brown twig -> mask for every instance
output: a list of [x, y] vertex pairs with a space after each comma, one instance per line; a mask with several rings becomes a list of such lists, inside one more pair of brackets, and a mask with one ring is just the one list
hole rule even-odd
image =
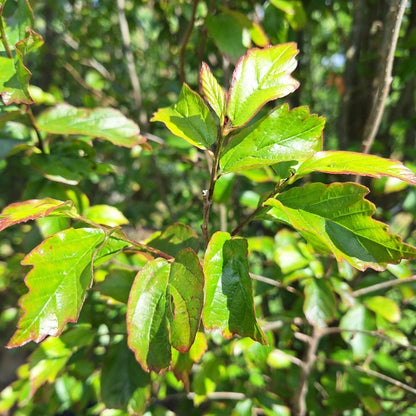
[[416, 281], [416, 275], [407, 278], [392, 280], [385, 282], [380, 283], [367, 287], [360, 289], [356, 290], [350, 294], [354, 297], [357, 297], [370, 293], [383, 289], [406, 283], [408, 283]]
[[179, 65], [179, 70], [181, 82], [182, 84], [186, 82], [185, 71], [184, 67], [185, 65], [185, 55], [187, 44], [190, 38], [194, 25], [196, 12], [199, 0], [193, 0], [193, 6], [190, 20], [182, 41], [180, 50]]
[[10, 59], [13, 59], [13, 55], [9, 45], [7, 39], [4, 27], [3, 19], [1, 13], [2, 15], [2, 5], [0, 5], [0, 36], [7, 55]]
[[127, 67], [130, 80], [133, 90], [133, 96], [136, 109], [138, 111], [139, 121], [141, 126], [147, 127], [148, 122], [146, 113], [142, 108], [142, 95], [139, 77], [138, 77], [136, 69], [134, 57], [131, 46], [131, 38], [125, 11], [125, 0], [117, 0], [119, 24], [122, 37], [123, 46], [127, 61]]
[[374, 96], [371, 110], [364, 127], [363, 140], [361, 152], [365, 153], [369, 153], [380, 125], [384, 110], [386, 101], [390, 88], [392, 80], [392, 71], [395, 51], [407, 0], [392, 0], [390, 8], [387, 15], [386, 20], [380, 55], [380, 62], [378, 70], [378, 74], [376, 80], [377, 90]]
[[293, 287], [284, 285], [282, 282], [271, 279], [264, 276], [259, 275], [251, 273], [249, 273], [250, 277], [254, 280], [256, 280], [270, 285], [273, 286], [284, 289], [289, 292], [294, 294], [301, 295], [301, 293]]
[[38, 141], [38, 147], [43, 154], [45, 154], [45, 148], [43, 140], [32, 111], [31, 107], [27, 104], [25, 107], [26, 116], [27, 114], [30, 123], [32, 127], [35, 131]]

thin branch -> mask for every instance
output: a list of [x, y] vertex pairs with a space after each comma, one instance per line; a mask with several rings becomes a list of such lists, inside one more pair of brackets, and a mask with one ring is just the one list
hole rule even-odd
[[300, 371], [301, 370], [297, 388], [294, 392], [293, 403], [293, 416], [306, 416], [306, 397], [308, 389], [308, 381], [312, 367], [316, 359], [316, 353], [322, 333], [319, 328], [313, 326], [313, 331], [312, 335], [309, 339], [305, 356], [300, 367]]
[[386, 19], [384, 32], [380, 55], [380, 63], [377, 78], [377, 90], [374, 96], [372, 107], [364, 128], [362, 148], [362, 153], [369, 153], [380, 125], [384, 110], [386, 101], [390, 88], [392, 80], [392, 71], [395, 51], [407, 0], [392, 0]]
[[182, 41], [180, 51], [179, 71], [180, 75], [181, 82], [182, 84], [186, 82], [184, 66], [185, 66], [185, 55], [187, 44], [190, 38], [194, 25], [196, 12], [199, 1], [200, 0], [193, 0], [193, 6], [190, 20]]
[[387, 382], [395, 386], [412, 393], [416, 395], [416, 389], [398, 380], [376, 371], [371, 369], [349, 363], [343, 363], [335, 360], [329, 359], [324, 359], [324, 362], [331, 365], [348, 366], [348, 368], [352, 368], [363, 373], [377, 378]]
[[139, 116], [139, 121], [142, 126], [147, 126], [148, 123], [146, 114], [142, 108], [142, 96], [140, 82], [137, 74], [134, 57], [131, 46], [131, 40], [130, 33], [126, 16], [125, 11], [125, 0], [117, 0], [119, 24], [122, 37], [123, 46], [127, 61], [127, 67], [130, 80], [133, 90], [133, 95], [135, 106]]
[[385, 282], [380, 283], [367, 287], [360, 289], [356, 290], [350, 294], [354, 297], [357, 297], [374, 292], [379, 290], [384, 289], [398, 285], [412, 282], [416, 281], [416, 275], [407, 278], [392, 280]]
[[338, 334], [345, 332], [345, 333], [362, 334], [368, 335], [390, 343], [409, 350], [416, 351], [416, 346], [404, 344], [395, 340], [392, 338], [383, 334], [383, 332], [379, 331], [364, 330], [356, 329], [346, 329], [338, 327], [329, 327], [322, 330], [322, 336], [332, 334]]
[[45, 148], [42, 136], [41, 135], [35, 119], [31, 108], [28, 104], [25, 107], [26, 116], [27, 114], [30, 123], [32, 127], [35, 131], [38, 141], [38, 147], [44, 155], [45, 153]]
[[0, 4], [0, 34], [1, 40], [7, 55], [10, 59], [13, 59], [13, 55], [7, 40], [6, 34], [5, 32], [3, 18], [1, 14], [2, 14], [2, 10], [3, 6], [4, 5]]
[[270, 285], [273, 286], [284, 289], [291, 293], [298, 294], [296, 295], [301, 295], [301, 293], [293, 287], [284, 285], [282, 282], [271, 279], [264, 276], [259, 275], [251, 273], [249, 273], [250, 277], [254, 280], [256, 280]]

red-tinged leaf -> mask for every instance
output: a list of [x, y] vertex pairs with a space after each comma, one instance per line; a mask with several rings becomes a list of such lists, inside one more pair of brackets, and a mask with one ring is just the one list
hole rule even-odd
[[276, 220], [289, 224], [297, 230], [320, 252], [333, 253], [338, 261], [345, 259], [353, 266], [360, 270], [364, 270], [369, 267], [379, 271], [384, 270], [389, 263], [396, 264], [402, 260], [416, 258], [416, 248], [402, 242], [401, 237], [389, 233], [388, 226], [371, 218], [375, 211], [374, 205], [363, 197], [369, 192], [366, 187], [352, 183], [335, 183], [328, 186], [320, 183], [314, 183], [279, 194], [276, 198], [267, 200], [264, 205], [270, 207], [268, 215]]
[[159, 121], [165, 124], [168, 129], [174, 134], [184, 139], [193, 145], [203, 149], [209, 148], [215, 141], [217, 137], [217, 128], [213, 117], [208, 108], [200, 96], [185, 84], [184, 84], [179, 95], [177, 103], [169, 107], [159, 109], [154, 115], [151, 121]]
[[212, 73], [208, 65], [204, 61], [201, 68], [200, 76], [202, 91], [203, 95], [217, 115], [220, 120], [220, 125], [222, 126], [224, 121], [225, 111], [225, 94], [222, 88]]
[[123, 115], [120, 111], [109, 108], [98, 108], [92, 109], [80, 108], [76, 108], [66, 104], [60, 104], [51, 109], [44, 112], [37, 118], [37, 123], [40, 130], [53, 134], [72, 135], [70, 134], [83, 135], [100, 138], [119, 146], [130, 147], [143, 143], [146, 139], [140, 135], [140, 130], [137, 124]]
[[167, 302], [166, 295], [169, 280], [170, 264], [165, 260], [161, 258], [148, 262], [144, 268], [138, 273], [133, 284], [127, 306], [127, 318], [128, 344], [135, 354], [136, 358], [144, 370], [148, 371], [152, 370], [158, 372], [165, 370], [169, 366], [171, 357], [171, 351], [169, 339], [168, 324], [166, 313]]
[[396, 178], [411, 184], [416, 185], [416, 177], [412, 171], [406, 167], [400, 162], [396, 160], [382, 158], [377, 156], [360, 153], [344, 151], [322, 151], [316, 153], [310, 158], [304, 161], [299, 167], [294, 178], [297, 179], [315, 171], [336, 174], [349, 174], [376, 177], [388, 176]]
[[181, 352], [186, 352], [191, 348], [200, 324], [201, 315], [204, 301], [204, 275], [197, 255], [192, 249], [188, 248], [179, 252], [171, 266], [169, 281], [169, 293], [171, 297], [171, 315], [170, 319], [171, 337], [171, 343], [173, 347]]
[[178, 253], [172, 264], [162, 258], [151, 261], [137, 274], [131, 290], [127, 308], [128, 342], [131, 349], [135, 352], [136, 358], [146, 371], [152, 370], [160, 373], [169, 366], [171, 357], [170, 346], [182, 352], [188, 351], [192, 345], [199, 327], [203, 304], [203, 293], [204, 277], [198, 256], [192, 249], [186, 248]]
[[211, 238], [205, 255], [204, 268], [206, 283], [206, 292], [205, 305], [203, 313], [203, 321], [206, 329], [220, 329], [225, 337], [230, 337], [234, 334], [249, 337], [264, 344], [268, 343], [256, 320], [253, 299], [251, 279], [249, 275], [247, 257], [248, 253], [246, 240], [241, 238], [231, 238], [230, 234], [223, 232], [217, 232]]
[[58, 216], [66, 216], [70, 217], [76, 215], [76, 211], [71, 200], [65, 202], [49, 198], [39, 200], [29, 200], [22, 202], [12, 203], [4, 208], [0, 215], [0, 231], [6, 228], [19, 223], [44, 217], [51, 215]]
[[222, 172], [231, 172], [255, 167], [271, 165], [280, 162], [295, 160], [300, 161], [309, 157], [322, 148], [322, 133], [325, 123], [325, 119], [309, 113], [308, 107], [300, 107], [290, 110], [286, 103], [273, 111], [252, 125], [243, 129], [233, 137], [223, 151], [220, 161]]
[[19, 303], [24, 312], [18, 323], [18, 328], [7, 347], [15, 347], [23, 345], [30, 341], [40, 342], [48, 335], [56, 336], [60, 334], [67, 322], [76, 322], [85, 297], [86, 290], [91, 282], [92, 276], [91, 265], [94, 255], [104, 242], [105, 234], [102, 230], [96, 229], [80, 228], [82, 229], [67, 229], [47, 239], [34, 249], [23, 259], [22, 264], [34, 266], [26, 277], [25, 282], [30, 291], [22, 297]]
[[297, 89], [300, 83], [289, 75], [293, 72], [297, 64], [295, 57], [298, 51], [295, 43], [287, 43], [262, 49], [254, 48], [248, 51], [246, 55], [240, 59], [234, 71], [228, 97], [227, 108], [227, 115], [231, 122], [231, 127], [239, 127], [247, 123], [260, 109], [263, 105], [272, 100], [286, 96]]

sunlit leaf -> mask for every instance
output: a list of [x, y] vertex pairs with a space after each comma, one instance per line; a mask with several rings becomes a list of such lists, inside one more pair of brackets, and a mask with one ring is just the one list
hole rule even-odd
[[185, 352], [189, 350], [195, 338], [200, 322], [203, 303], [203, 294], [204, 278], [198, 257], [192, 249], [188, 248], [179, 252], [172, 264], [164, 259], [158, 259], [148, 262], [144, 268], [137, 274], [130, 293], [127, 310], [128, 340], [129, 347], [135, 352], [136, 358], [146, 371], [153, 370], [159, 373], [168, 367], [171, 359], [170, 347], [172, 346], [180, 351]]
[[91, 265], [95, 252], [100, 248], [106, 236], [102, 230], [96, 229], [80, 228], [82, 229], [67, 229], [47, 239], [29, 253], [22, 262], [23, 265], [29, 265], [34, 266], [26, 277], [25, 282], [30, 291], [22, 297], [19, 303], [24, 312], [18, 323], [18, 328], [7, 347], [14, 347], [22, 345], [30, 341], [40, 342], [48, 335], [59, 336], [67, 322], [76, 322], [85, 297], [85, 293], [92, 280]]
[[295, 90], [300, 84], [290, 75], [296, 67], [297, 63], [295, 57], [298, 52], [294, 43], [287, 43], [262, 49], [252, 48], [244, 57], [240, 59], [234, 71], [227, 106], [227, 114], [231, 122], [231, 127], [238, 127], [247, 123], [259, 110], [266, 102], [286, 96]]
[[325, 279], [309, 279], [306, 283], [304, 291], [305, 291], [305, 298], [303, 308], [306, 317], [309, 322], [314, 325], [321, 328], [325, 327], [327, 323], [331, 321], [334, 317], [336, 308], [335, 298], [330, 285]]
[[208, 65], [204, 61], [201, 68], [200, 75], [202, 90], [203, 95], [217, 115], [220, 120], [220, 125], [222, 125], [224, 120], [225, 112], [225, 94], [222, 88], [212, 73]]
[[140, 135], [139, 127], [131, 120], [127, 118], [118, 110], [107, 108], [98, 108], [92, 109], [78, 108], [65, 104], [60, 104], [42, 113], [37, 119], [37, 123], [40, 130], [53, 134], [70, 135], [83, 135], [100, 138], [109, 141], [118, 146], [132, 147], [145, 141], [144, 137]]
[[128, 222], [127, 218], [123, 214], [123, 213], [113, 206], [101, 204], [89, 207], [84, 214], [84, 217], [96, 223], [106, 225], [111, 227], [115, 227], [119, 225], [127, 224]]
[[190, 143], [200, 148], [204, 149], [208, 148], [215, 142], [217, 134], [217, 128], [212, 115], [200, 96], [184, 84], [179, 95], [177, 103], [170, 107], [162, 108], [155, 113], [151, 121], [158, 121], [163, 122], [172, 133], [186, 140]]
[[229, 143], [225, 148], [221, 157], [221, 167], [223, 172], [228, 172], [260, 166], [270, 165], [285, 161], [296, 160], [304, 160], [322, 148], [322, 132], [325, 122], [324, 118], [309, 114], [309, 107], [300, 107], [290, 110], [287, 103], [277, 108], [254, 124], [244, 129], [239, 133], [232, 137]]
[[128, 346], [134, 351], [137, 360], [145, 371], [153, 370], [159, 372], [167, 368], [171, 360], [171, 356], [168, 327], [168, 322], [166, 317], [167, 299], [166, 294], [169, 280], [170, 264], [164, 259], [159, 258], [147, 263], [145, 267], [137, 274], [132, 287], [127, 307]]
[[247, 257], [248, 252], [246, 240], [241, 238], [231, 238], [230, 234], [223, 232], [217, 232], [212, 236], [205, 255], [204, 268], [206, 283], [206, 292], [205, 305], [203, 313], [203, 321], [206, 329], [220, 329], [225, 337], [230, 337], [234, 334], [249, 337], [264, 344], [266, 340], [264, 335], [256, 320], [253, 299], [251, 278], [249, 277]]
[[[351, 309], [341, 318], [340, 325], [340, 329], [348, 329], [348, 332], [343, 332], [342, 336], [347, 343], [352, 347], [355, 358], [364, 358], [374, 346], [377, 342], [377, 338], [373, 336], [360, 332], [361, 331], [372, 331], [376, 330], [374, 315], [362, 305], [357, 305]], [[353, 331], [357, 329], [357, 333]]]
[[307, 21], [307, 17], [303, 6], [302, 1], [296, 0], [271, 0], [271, 4], [285, 13], [285, 16], [289, 23], [291, 27], [295, 30], [301, 30], [305, 25]]
[[299, 167], [294, 178], [298, 178], [315, 171], [336, 174], [348, 174], [370, 176], [375, 177], [388, 176], [396, 178], [414, 185], [416, 185], [416, 178], [413, 172], [400, 162], [396, 160], [382, 158], [374, 155], [343, 151], [323, 151], [315, 153], [311, 158], [304, 161]]
[[50, 198], [43, 199], [36, 199], [13, 203], [3, 209], [0, 215], [0, 231], [6, 228], [19, 223], [44, 217], [51, 215], [58, 216], [66, 216], [70, 217], [76, 214], [76, 210], [73, 206], [73, 204], [70, 200], [65, 202]]
[[386, 319], [387, 321], [395, 323], [400, 321], [401, 317], [401, 313], [399, 305], [393, 300], [383, 296], [374, 296], [365, 300], [365, 304], [367, 308]]
[[290, 225], [300, 232], [318, 251], [334, 254], [338, 261], [345, 259], [352, 265], [360, 270], [364, 270], [370, 267], [376, 270], [384, 270], [388, 263], [398, 263], [403, 258], [411, 259], [416, 257], [416, 248], [402, 242], [401, 237], [388, 233], [388, 226], [372, 218], [376, 207], [363, 197], [369, 192], [364, 186], [352, 183], [335, 183], [328, 186], [320, 183], [306, 185], [301, 188], [295, 188], [280, 194], [274, 199], [267, 200], [265, 205], [272, 208], [268, 213], [272, 218]]

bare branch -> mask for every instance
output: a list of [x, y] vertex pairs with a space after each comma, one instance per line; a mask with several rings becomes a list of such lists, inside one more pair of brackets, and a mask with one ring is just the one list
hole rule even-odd
[[384, 289], [398, 285], [408, 283], [415, 281], [416, 281], [416, 275], [407, 278], [392, 280], [385, 282], [380, 283], [367, 287], [360, 289], [356, 290], [350, 294], [354, 297], [357, 297], [370, 293], [383, 289]]
[[395, 51], [407, 0], [392, 0], [390, 8], [387, 15], [384, 31], [383, 39], [380, 54], [380, 61], [377, 78], [376, 77], [377, 90], [373, 100], [372, 107], [364, 128], [362, 148], [362, 153], [369, 153], [380, 125], [384, 110], [386, 101], [392, 80], [392, 71]]
[[284, 289], [291, 293], [298, 294], [296, 295], [301, 295], [301, 293], [293, 287], [284, 285], [282, 282], [271, 279], [264, 276], [258, 275], [251, 273], [249, 273], [250, 277], [254, 280], [255, 280], [277, 287]]

